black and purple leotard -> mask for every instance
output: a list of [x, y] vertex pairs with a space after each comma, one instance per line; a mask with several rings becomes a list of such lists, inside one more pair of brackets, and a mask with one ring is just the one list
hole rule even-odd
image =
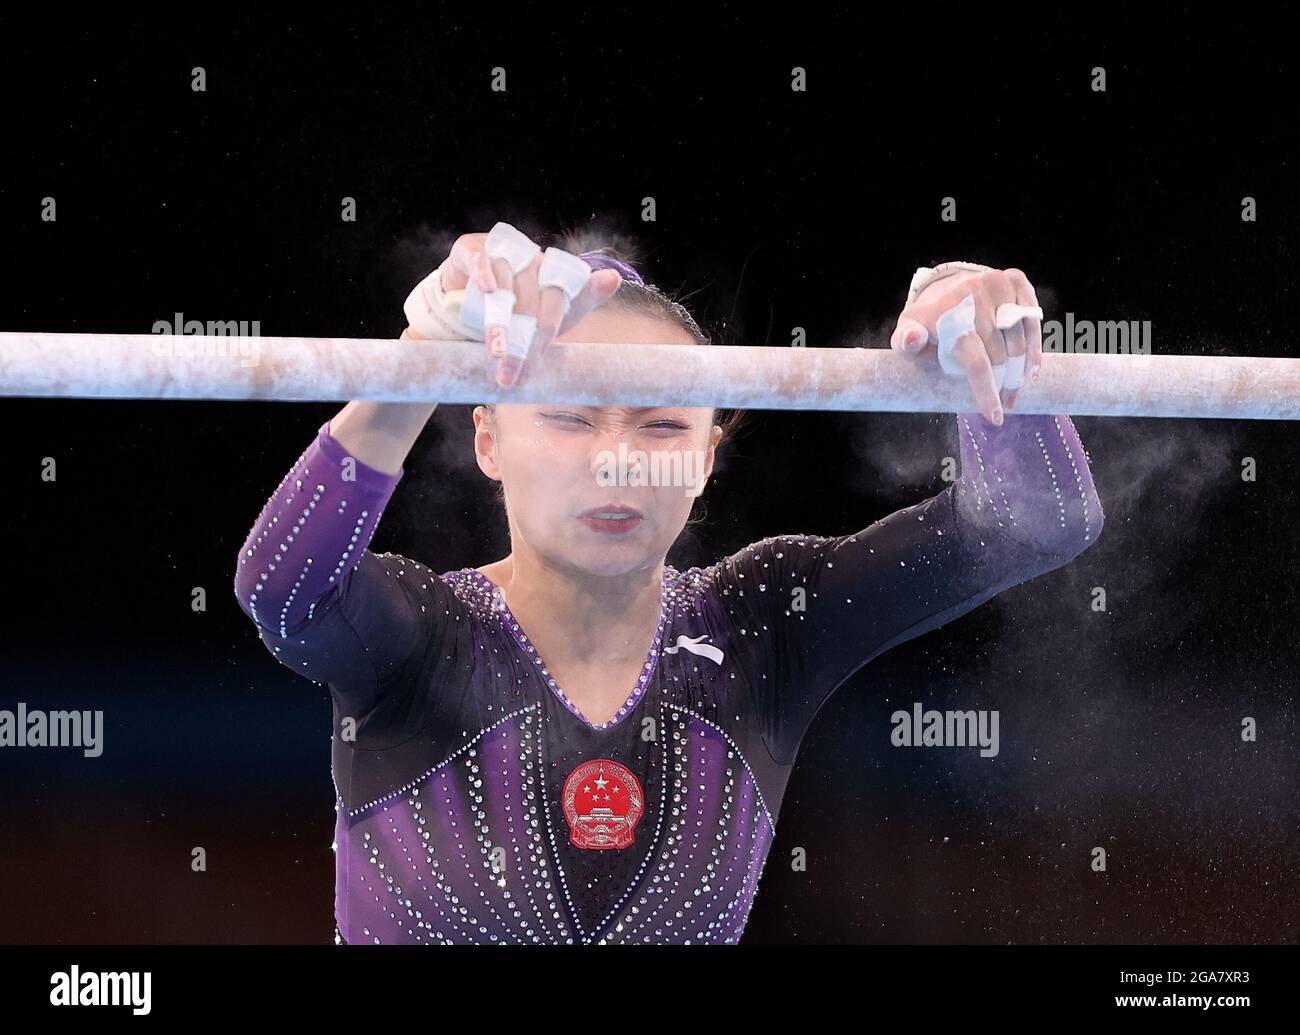
[[716, 943], [737, 941], [746, 925], [798, 745], [822, 703], [859, 668], [885, 650], [963, 614], [1005, 589], [1064, 564], [1098, 538], [1104, 518], [1083, 447], [1068, 416], [1008, 415], [1000, 428], [976, 414], [961, 414], [961, 477], [937, 495], [846, 536], [780, 535], [752, 544], [709, 567], [663, 570], [661, 616], [636, 685], [611, 721], [593, 726], [565, 697], [494, 585], [471, 567], [439, 574], [405, 557], [366, 549], [403, 471], [390, 477], [349, 457], [325, 424], [276, 489], [239, 552], [234, 593], [275, 658], [305, 677], [328, 684], [335, 712], [332, 764], [336, 794], [336, 925], [347, 943]]

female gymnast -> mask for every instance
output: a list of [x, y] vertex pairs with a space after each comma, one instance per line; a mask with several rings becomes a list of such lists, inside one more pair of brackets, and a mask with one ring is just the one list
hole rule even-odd
[[[735, 943], [746, 925], [800, 741], [823, 702], [861, 667], [888, 648], [939, 627], [1012, 586], [1067, 563], [1100, 535], [1104, 518], [1084, 450], [1069, 417], [1009, 414], [1018, 386], [1041, 365], [1041, 311], [1024, 273], [950, 262], [918, 271], [891, 344], [936, 370], [968, 376], [980, 412], [958, 414], [961, 476], [935, 496], [847, 535], [786, 534], [755, 542], [710, 566], [677, 570], [665, 561], [700, 489], [599, 476], [599, 467], [621, 446], [646, 456], [699, 451], [706, 480], [724, 432], [710, 408], [501, 404], [472, 410], [478, 467], [502, 487], [512, 549], [495, 563], [438, 573], [406, 557], [367, 549], [432, 405], [350, 402], [318, 431], [264, 507], [237, 557], [234, 593], [275, 659], [329, 689], [334, 711], [332, 767], [336, 796], [336, 943]], [[710, 344], [689, 313], [612, 254], [542, 250], [514, 227], [499, 222], [490, 233], [465, 234], [407, 300], [405, 337], [485, 340], [503, 386], [526, 381], [552, 341]]]

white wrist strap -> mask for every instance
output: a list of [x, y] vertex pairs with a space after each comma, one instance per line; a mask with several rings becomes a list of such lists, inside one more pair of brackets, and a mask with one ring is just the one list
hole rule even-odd
[[[506, 355], [525, 361], [536, 334], [537, 319], [536, 315], [513, 312], [517, 299], [515, 291], [502, 287], [485, 294], [472, 277], [464, 290], [443, 292], [441, 275], [449, 259], [411, 291], [404, 307], [409, 325], [421, 337], [484, 341], [486, 326], [506, 326]], [[573, 301], [586, 286], [593, 271], [585, 260], [561, 249], [552, 247], [546, 249], [538, 271], [538, 288], [557, 287], [564, 296], [563, 322]], [[539, 246], [511, 224], [498, 221], [487, 235], [484, 251], [489, 260], [504, 260], [516, 277], [542, 252]]]
[[[511, 314], [516, 300], [513, 292], [502, 289], [484, 295], [471, 280], [461, 308], [461, 319], [471, 326], [478, 322], [482, 328], [491, 324], [503, 324], [509, 319], [507, 338], [507, 355], [522, 359], [526, 357], [536, 331], [537, 319], [531, 314]], [[547, 247], [538, 270], [538, 288], [557, 287], [565, 297], [560, 322], [567, 316], [573, 299], [584, 289], [593, 271], [585, 260], [562, 249]], [[534, 244], [529, 252], [519, 251], [516, 256], [520, 263], [516, 272], [527, 266], [539, 249]]]
[[[938, 355], [942, 371], [949, 376], [965, 376], [965, 370], [955, 359], [956, 344], [964, 335], [976, 332], [974, 294], [969, 294], [938, 318], [936, 325], [938, 337]], [[934, 282], [959, 271], [984, 271], [992, 267], [966, 262], [955, 261], [940, 264], [933, 268], [920, 267], [916, 270], [909, 287], [908, 304], [914, 301], [919, 294]], [[1007, 362], [991, 365], [998, 389], [1016, 389], [1023, 386], [1026, 356], [1008, 356]], [[1027, 317], [1043, 319], [1043, 310], [1037, 306], [1025, 306], [1014, 303], [1002, 303], [995, 312], [995, 326], [1000, 330], [1008, 330]]]
[[[484, 338], [486, 326], [498, 325], [507, 327], [506, 354], [519, 359], [526, 357], [536, 329], [536, 317], [528, 314], [514, 314], [516, 295], [511, 289], [500, 288], [485, 294], [471, 277], [460, 306], [460, 320], [467, 326], [475, 330], [479, 339]], [[538, 245], [511, 224], [498, 221], [487, 234], [484, 251], [489, 260], [505, 260], [514, 276], [523, 271], [541, 250]]]
[[442, 288], [442, 274], [448, 259], [418, 284], [410, 293], [404, 304], [404, 311], [408, 324], [418, 337], [431, 339], [482, 340], [481, 327], [477, 333], [460, 319], [460, 307], [465, 291], [444, 292]]
[[[441, 285], [442, 273], [448, 259], [415, 287], [404, 304], [404, 313], [413, 332], [420, 338], [448, 340], [484, 340], [484, 325], [480, 314], [477, 326], [470, 326], [462, 317], [467, 290], [443, 291]], [[525, 357], [535, 335], [537, 320], [533, 314], [510, 313], [507, 324], [506, 354], [521, 359]], [[510, 302], [513, 306], [513, 292], [497, 291], [485, 296], [479, 291], [478, 297], [487, 301], [486, 314], [490, 318], [500, 310], [496, 309], [508, 300], [492, 296], [511, 296]]]
[[993, 268], [983, 265], [960, 261], [952, 261], [939, 264], [932, 268], [918, 267], [911, 280], [906, 304], [911, 304], [921, 292], [931, 284], [953, 273], [961, 271], [986, 271]]

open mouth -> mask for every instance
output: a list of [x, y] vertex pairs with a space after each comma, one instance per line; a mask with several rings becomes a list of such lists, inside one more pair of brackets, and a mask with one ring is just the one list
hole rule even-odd
[[625, 534], [640, 524], [642, 520], [642, 514], [634, 508], [621, 506], [608, 506], [592, 509], [580, 515], [580, 520], [589, 528], [597, 532], [614, 535]]

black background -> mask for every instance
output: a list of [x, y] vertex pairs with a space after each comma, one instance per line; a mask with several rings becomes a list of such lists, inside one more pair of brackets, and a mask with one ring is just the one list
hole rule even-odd
[[[1283, 27], [1244, 16], [1196, 25], [1176, 9], [1156, 24], [1000, 8], [982, 11], [716, 13], [707, 25], [659, 8], [599, 14], [562, 9], [534, 26], [501, 11], [425, 6], [416, 13], [237, 24], [92, 22], [51, 11], [36, 25], [5, 19], [1, 330], [148, 333], [155, 319], [258, 320], [263, 334], [396, 337], [406, 291], [441, 260], [454, 235], [507, 219], [538, 237], [579, 226], [635, 237], [648, 280], [687, 294], [694, 314], [725, 343], [786, 345], [796, 324], [816, 346], [884, 345], [915, 267], [955, 257], [1027, 270], [1052, 318], [1151, 320], [1156, 352], [1296, 357], [1294, 89]], [[1297, 724], [1297, 426], [1279, 422], [1077, 418], [1108, 518], [1102, 539], [1075, 561], [872, 663], [827, 703], [802, 747], [745, 942], [1283, 942], [1300, 930], [1300, 729]], [[104, 709], [106, 753], [92, 760], [71, 749], [0, 750], [0, 942], [324, 942], [332, 939], [333, 866], [328, 691], [277, 665], [231, 595], [237, 550], [267, 496], [336, 405], [7, 399], [0, 405], [5, 601], [0, 638], [0, 707]], [[940, 490], [939, 464], [958, 444], [950, 416], [929, 414], [752, 413], [706, 493], [705, 520], [668, 557], [686, 567], [782, 532], [847, 533]], [[472, 464], [469, 407], [441, 406], [420, 440], [373, 545], [445, 570], [504, 557], [509, 545], [488, 482]], [[912, 702], [1000, 710], [1001, 754], [891, 748], [888, 715]], [[192, 846], [208, 849], [208, 873], [190, 872]], [[1089, 870], [1092, 847], [1107, 848], [1108, 872]], [[1257, 719], [1258, 743], [1240, 741], [1242, 717]], [[807, 68], [808, 92], [790, 91], [792, 67]], [[490, 92], [492, 67], [507, 69], [507, 93]], [[957, 198], [957, 222], [939, 220], [942, 197]], [[357, 198], [358, 221], [340, 221], [342, 197]], [[1095, 586], [1107, 589], [1108, 614], [1089, 609]], [[657, 199], [657, 222], [639, 221], [644, 196]], [[57, 198], [58, 222], [40, 220], [44, 196]], [[58, 481], [41, 481], [42, 458], [57, 458]], [[207, 588], [208, 611], [191, 611], [193, 587]], [[1089, 89], [1096, 65], [1107, 68], [1107, 92]], [[1258, 222], [1241, 221], [1245, 196], [1258, 200]], [[193, 67], [206, 68], [207, 92], [190, 90]], [[1258, 481], [1241, 481], [1244, 456], [1256, 458]], [[788, 865], [802, 846], [808, 872]]]

